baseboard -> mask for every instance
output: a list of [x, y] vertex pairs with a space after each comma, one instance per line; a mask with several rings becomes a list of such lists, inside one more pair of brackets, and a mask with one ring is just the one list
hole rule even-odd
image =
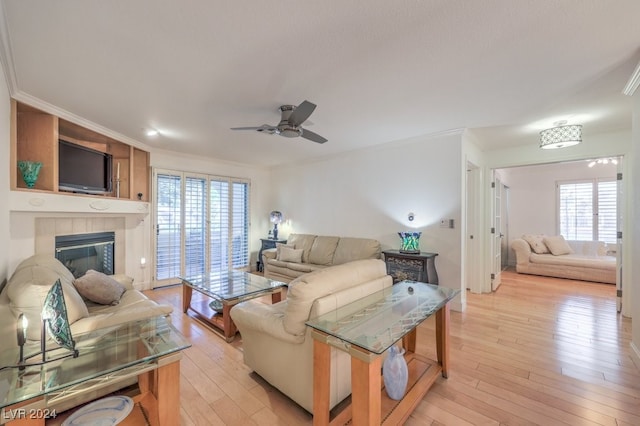
[[152, 289], [151, 283], [149, 282], [135, 282], [133, 285], [136, 290], [143, 291]]
[[630, 345], [632, 350], [631, 356], [632, 360], [636, 367], [636, 369], [640, 370], [640, 351], [636, 345], [635, 345], [632, 341]]

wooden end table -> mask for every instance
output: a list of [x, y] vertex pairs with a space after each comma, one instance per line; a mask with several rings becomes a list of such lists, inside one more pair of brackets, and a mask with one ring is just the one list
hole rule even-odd
[[[311, 327], [314, 341], [314, 378], [313, 425], [344, 424], [350, 421], [355, 425], [403, 424], [435, 381], [439, 374], [446, 378], [448, 374], [449, 302], [461, 291], [412, 281], [403, 281], [393, 286], [310, 320], [306, 324]], [[400, 339], [406, 352], [405, 357], [409, 371], [409, 380], [404, 397], [399, 401], [391, 400], [383, 389], [381, 376], [382, 354]], [[331, 347], [348, 352], [351, 356], [351, 404], [331, 419], [329, 409], [330, 403]], [[415, 353], [417, 326], [434, 313], [436, 320], [437, 362]]]

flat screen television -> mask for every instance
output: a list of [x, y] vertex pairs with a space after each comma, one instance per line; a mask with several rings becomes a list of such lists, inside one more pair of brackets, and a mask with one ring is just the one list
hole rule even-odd
[[112, 155], [88, 148], [59, 139], [59, 190], [90, 194], [103, 194], [112, 192]]

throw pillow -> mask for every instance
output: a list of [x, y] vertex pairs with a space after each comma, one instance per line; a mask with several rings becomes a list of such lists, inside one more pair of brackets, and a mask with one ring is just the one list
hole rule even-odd
[[[27, 330], [27, 339], [32, 340], [40, 340], [40, 327], [30, 325], [40, 323], [43, 304], [46, 297], [51, 288], [60, 277], [56, 272], [47, 267], [34, 265], [16, 270], [8, 282], [5, 291], [8, 296], [11, 310], [16, 320], [21, 312], [26, 315], [30, 324]], [[73, 324], [77, 320], [90, 316], [86, 304], [76, 289], [71, 284], [61, 280], [69, 324]]]
[[533, 252], [537, 254], [545, 254], [549, 253], [549, 248], [545, 245], [544, 240], [545, 236], [543, 235], [523, 234], [522, 238], [529, 243]]
[[281, 250], [283, 247], [286, 248], [295, 249], [295, 245], [291, 244], [283, 243], [276, 243], [276, 259], [278, 260], [282, 260], [280, 259], [281, 255]]
[[89, 300], [96, 303], [106, 305], [114, 305], [118, 304], [123, 294], [126, 290], [126, 287], [114, 279], [103, 273], [92, 270], [90, 270], [83, 276], [78, 278], [73, 282], [80, 295]]
[[554, 255], [564, 255], [573, 253], [572, 249], [562, 235], [556, 236], [550, 236], [544, 238], [544, 242], [550, 251]]
[[294, 249], [286, 247], [281, 247], [280, 256], [279, 260], [286, 262], [301, 263], [302, 261], [303, 249]]

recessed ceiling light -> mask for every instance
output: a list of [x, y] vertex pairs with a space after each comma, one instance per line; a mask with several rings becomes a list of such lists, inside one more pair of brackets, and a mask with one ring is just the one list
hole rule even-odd
[[149, 129], [145, 131], [146, 136], [152, 137], [155, 136], [159, 135], [159, 131], [155, 129]]

